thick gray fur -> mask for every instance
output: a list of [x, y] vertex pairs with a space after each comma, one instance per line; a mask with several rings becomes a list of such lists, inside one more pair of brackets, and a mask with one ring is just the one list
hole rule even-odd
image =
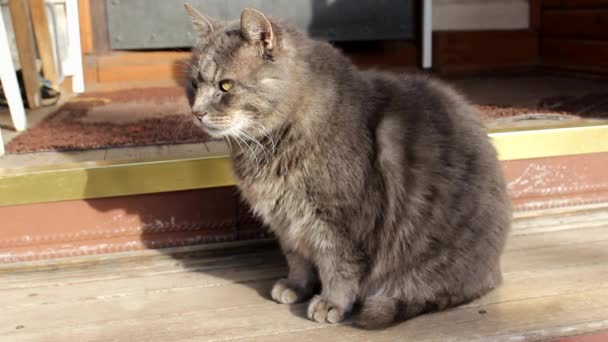
[[[440, 310], [472, 300], [495, 288], [501, 281], [499, 260], [510, 225], [511, 213], [505, 186], [495, 151], [472, 109], [462, 97], [438, 81], [423, 77], [357, 70], [339, 51], [327, 43], [313, 40], [281, 21], [268, 19], [256, 10], [245, 9], [240, 21], [224, 22], [205, 18], [190, 8], [189, 12], [201, 33], [194, 49], [188, 73], [189, 81], [188, 92], [196, 122], [214, 137], [227, 139], [231, 146], [235, 177], [242, 195], [254, 211], [277, 236], [289, 264], [289, 276], [278, 281], [272, 290], [272, 299], [287, 304], [309, 300], [308, 317], [316, 321], [334, 323], [342, 321], [349, 313], [356, 312], [355, 323], [374, 329], [430, 311]], [[221, 80], [232, 80], [233, 88], [226, 93], [218, 89]]]

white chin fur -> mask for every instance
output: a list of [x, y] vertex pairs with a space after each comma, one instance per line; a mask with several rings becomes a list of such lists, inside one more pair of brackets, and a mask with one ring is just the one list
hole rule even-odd
[[226, 136], [226, 130], [219, 130], [211, 129], [205, 126], [203, 126], [203, 129], [210, 137], [215, 138], [222, 138]]
[[207, 134], [214, 138], [223, 138], [229, 136], [241, 136], [243, 131], [245, 131], [247, 127], [247, 119], [237, 113], [233, 116], [232, 125], [227, 127], [219, 128], [212, 127], [211, 125], [202, 124], [203, 128]]

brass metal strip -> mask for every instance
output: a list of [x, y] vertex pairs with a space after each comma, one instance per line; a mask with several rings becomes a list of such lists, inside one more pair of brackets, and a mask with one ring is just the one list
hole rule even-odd
[[[99, 198], [205, 188], [229, 186], [234, 184], [229, 155], [218, 153], [199, 158], [154, 160], [99, 161], [56, 166], [34, 167], [11, 169], [0, 169], [0, 206], [70, 200]], [[511, 160], [606, 152], [608, 152], [608, 125], [584, 126], [489, 133], [501, 160]]]
[[150, 161], [92, 162], [46, 168], [27, 168], [15, 171], [0, 171], [0, 206], [69, 200], [98, 198], [195, 189], [234, 185], [230, 160], [226, 155], [193, 159]]
[[594, 126], [588, 126], [531, 130], [491, 133], [489, 135], [498, 152], [499, 160], [509, 160], [524, 159], [584, 154], [604, 152], [608, 152], [608, 125], [596, 125]]

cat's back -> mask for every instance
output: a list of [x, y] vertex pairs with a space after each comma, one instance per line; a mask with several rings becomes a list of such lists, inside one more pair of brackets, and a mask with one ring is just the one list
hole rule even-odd
[[496, 156], [496, 152], [474, 110], [465, 99], [448, 85], [424, 75], [399, 75], [371, 72], [362, 72], [372, 88], [374, 110], [370, 114], [371, 131], [375, 138], [378, 167], [389, 189], [389, 198], [408, 207], [400, 209], [407, 211], [414, 219], [435, 220], [439, 223], [448, 223], [450, 217], [471, 216], [473, 211], [480, 209], [480, 205], [504, 212], [506, 217], [509, 211], [502, 173]]
[[383, 72], [366, 71], [360, 73], [370, 85], [372, 97], [378, 112], [373, 114], [386, 115], [385, 119], [394, 116], [401, 120], [402, 124], [425, 133], [431, 133], [435, 136], [442, 135], [450, 135], [455, 130], [467, 130], [469, 134], [480, 135], [483, 129], [474, 110], [465, 98], [450, 86], [444, 82], [425, 75], [396, 74]]
[[416, 154], [424, 154], [432, 156], [434, 152], [440, 153], [442, 158], [436, 160], [444, 166], [450, 166], [449, 154], [469, 155], [476, 154], [491, 161], [496, 159], [495, 151], [488, 138], [475, 110], [464, 97], [444, 82], [425, 75], [394, 74], [379, 72], [360, 72], [370, 85], [370, 100], [372, 109], [369, 113], [369, 119], [376, 138], [387, 146], [405, 147], [405, 151], [412, 157]]

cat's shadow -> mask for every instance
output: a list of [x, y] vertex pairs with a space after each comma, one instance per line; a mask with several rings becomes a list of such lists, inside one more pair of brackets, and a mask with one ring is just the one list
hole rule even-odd
[[[177, 193], [167, 193], [156, 195], [139, 196], [134, 201], [128, 198], [118, 199], [96, 199], [87, 201], [89, 205], [97, 211], [130, 218], [129, 222], [134, 219], [139, 220], [143, 228], [138, 240], [147, 248], [157, 251], [160, 255], [151, 257], [164, 263], [166, 259], [173, 261], [176, 270], [204, 274], [207, 282], [214, 286], [221, 284], [247, 287], [253, 291], [270, 305], [286, 305], [275, 302], [270, 295], [272, 287], [277, 280], [287, 276], [287, 264], [285, 258], [276, 241], [268, 231], [249, 214], [249, 210], [238, 199], [238, 192], [234, 189], [206, 189], [202, 199], [217, 199], [195, 204], [203, 218], [195, 227], [185, 228], [181, 227], [188, 219], [175, 219], [175, 225], [156, 229], [153, 224], [167, 219], [156, 206], [189, 206], [185, 203], [173, 203], [183, 196], [190, 196]], [[238, 203], [234, 221], [229, 223], [224, 223], [224, 230], [213, 224], [213, 215], [225, 210], [225, 206], [233, 208], [234, 202]], [[184, 242], [186, 235], [192, 237], [203, 236], [220, 241], [190, 246], [178, 246], [180, 242]], [[308, 301], [288, 306], [291, 314], [302, 319], [308, 319], [306, 313]], [[175, 212], [177, 218], [184, 213]]]
[[[219, 215], [213, 211], [226, 213], [224, 206], [229, 206], [238, 201], [238, 193], [233, 189], [233, 194], [228, 196], [217, 193], [205, 197], [205, 201], [197, 203], [202, 213], [195, 217], [185, 218], [177, 224], [187, 223], [188, 219], [200, 226], [185, 228], [172, 225], [173, 216], [167, 216], [167, 207], [176, 208], [175, 217], [193, 212], [184, 209], [180, 212], [180, 206], [192, 208], [192, 203], [179, 203], [174, 201], [187, 198], [172, 194], [159, 194], [155, 201], [148, 195], [140, 197], [140, 204], [127, 200], [121, 201], [99, 199], [88, 201], [89, 205], [99, 212], [122, 211], [121, 215], [137, 218], [143, 228], [139, 239], [144, 247], [156, 250], [174, 260], [176, 267], [181, 267], [190, 272], [203, 273], [222, 282], [248, 287], [264, 299], [277, 305], [283, 305], [274, 302], [269, 294], [275, 281], [287, 275], [287, 266], [283, 255], [271, 235], [267, 233], [261, 225], [244, 212], [249, 211], [242, 203], [237, 205], [234, 222], [226, 222], [223, 228], [205, 227], [205, 217], [210, 222]], [[318, 27], [330, 17], [340, 14], [346, 6], [352, 11], [352, 4], [344, 0], [327, 1], [311, 0], [313, 11], [311, 27]], [[180, 60], [172, 65], [173, 81], [183, 85], [185, 77], [185, 62]], [[289, 309], [294, 316], [307, 319], [308, 300], [306, 302], [289, 305]], [[175, 247], [182, 242], [193, 245], [203, 244], [204, 248], [196, 247]], [[154, 222], [171, 222], [168, 226], [163, 226], [158, 229], [154, 227]], [[203, 241], [208, 237], [215, 237], [219, 241]], [[221, 230], [232, 224], [234, 231]], [[158, 199], [162, 197], [165, 208], [161, 208]], [[238, 241], [257, 240], [251, 244], [238, 242]], [[206, 189], [210, 192], [217, 191], [212, 189]], [[224, 243], [220, 241], [236, 241]], [[213, 232], [217, 228], [219, 232]]]
[[[229, 260], [235, 258], [239, 258], [239, 253], [232, 254], [229, 249], [225, 253], [231, 253], [224, 256], [207, 258], [203, 255], [195, 253], [189, 253], [177, 252], [168, 254], [191, 272], [201, 272], [209, 275], [218, 276], [234, 284], [248, 287], [256, 291], [257, 295], [261, 297], [268, 302], [268, 306], [274, 305], [278, 306], [287, 305], [291, 314], [296, 317], [303, 319], [308, 319], [307, 314], [308, 300], [300, 303], [292, 304], [281, 304], [274, 301], [271, 297], [271, 291], [272, 287], [277, 280], [287, 275], [287, 267], [285, 259], [277, 245], [268, 240], [268, 244], [263, 244], [258, 247], [245, 247], [241, 252], [247, 253], [241, 255], [254, 262], [250, 264], [242, 265], [238, 267], [244, 267], [251, 266], [253, 271], [258, 273], [253, 281], [249, 279], [244, 280], [235, 273], [230, 272], [230, 266], [225, 264], [220, 264], [224, 260]], [[285, 270], [279, 274], [274, 273], [267, 277], [263, 275], [267, 273], [268, 267], [273, 268], [278, 266], [279, 270], [282, 266]], [[207, 268], [201, 265], [201, 260], [206, 260], [215, 264]], [[259, 258], [262, 262], [266, 261], [265, 266], [254, 261]]]

